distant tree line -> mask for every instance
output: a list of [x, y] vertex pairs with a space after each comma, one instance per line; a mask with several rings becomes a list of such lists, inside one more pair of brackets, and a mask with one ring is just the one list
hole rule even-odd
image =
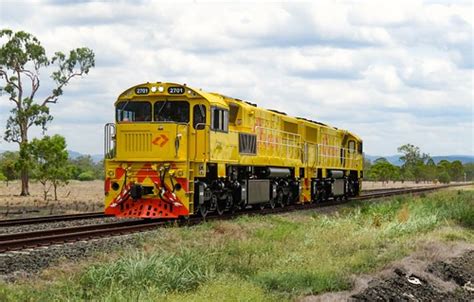
[[366, 159], [364, 161], [364, 179], [369, 180], [386, 182], [391, 181], [398, 181], [433, 182], [448, 183], [452, 181], [474, 181], [474, 163], [467, 163], [463, 165], [461, 161], [457, 160], [451, 162], [446, 160], [442, 160], [436, 164], [428, 154], [422, 153], [418, 147], [411, 144], [407, 144], [398, 148], [398, 152], [402, 153], [400, 159], [403, 164], [398, 166], [392, 164], [382, 157], [377, 159], [373, 162]]
[[[35, 153], [33, 157], [32, 170], [33, 179], [38, 180], [39, 170], [43, 169], [56, 169], [56, 166], [50, 165], [46, 166], [45, 164], [51, 162], [56, 162], [62, 165], [60, 168], [64, 171], [64, 178], [68, 180], [74, 180], [87, 181], [91, 180], [104, 179], [103, 160], [95, 162], [90, 155], [83, 155], [73, 158], [68, 158], [67, 152], [64, 148], [62, 154], [63, 158], [59, 159], [57, 158], [58, 152], [50, 159], [45, 159], [46, 155], [38, 149], [44, 147], [44, 145], [36, 147]], [[0, 154], [0, 181], [10, 181], [20, 179], [20, 173], [18, 170], [19, 151], [6, 151]], [[61, 146], [61, 137], [56, 135], [51, 138], [47, 136], [43, 139], [43, 143], [48, 141], [59, 142]], [[38, 146], [38, 143], [33, 144]]]

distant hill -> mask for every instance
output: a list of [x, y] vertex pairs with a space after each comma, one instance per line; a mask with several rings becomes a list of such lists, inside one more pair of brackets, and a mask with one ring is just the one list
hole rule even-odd
[[[442, 160], [447, 160], [451, 162], [457, 160], [461, 161], [464, 165], [466, 163], [470, 163], [474, 162], [474, 156], [472, 155], [447, 155], [443, 156], [432, 156], [432, 158], [436, 164]], [[372, 162], [381, 157], [387, 158], [387, 162], [388, 161], [394, 165], [400, 166], [404, 163], [400, 160], [400, 155], [379, 156], [373, 155], [365, 154], [365, 158], [370, 160]]]
[[435, 162], [436, 163], [437, 163], [442, 160], [447, 160], [451, 162], [457, 160], [461, 161], [464, 165], [466, 163], [470, 163], [474, 162], [474, 156], [470, 155], [449, 155], [447, 156], [434, 156], [432, 157]]
[[400, 160], [400, 156], [402, 155], [395, 155], [385, 156], [373, 155], [365, 154], [365, 158], [373, 162], [377, 159], [383, 157], [392, 164], [395, 165], [400, 166], [404, 163]]
[[[89, 154], [82, 154], [82, 153], [71, 150], [68, 150], [69, 157], [70, 159], [74, 159], [80, 156], [84, 156]], [[103, 159], [103, 155], [101, 154], [95, 154], [93, 155], [89, 155], [91, 156], [93, 161], [96, 163], [102, 160]]]

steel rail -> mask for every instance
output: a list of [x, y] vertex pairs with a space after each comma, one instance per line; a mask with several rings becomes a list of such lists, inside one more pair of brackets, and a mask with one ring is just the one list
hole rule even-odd
[[[320, 208], [344, 204], [347, 201], [339, 200], [330, 200], [329, 202], [319, 203], [315, 203], [295, 204], [284, 207], [266, 208], [263, 210], [256, 208], [250, 208], [233, 213], [227, 213], [221, 216], [214, 214], [205, 218], [197, 217], [190, 217], [186, 219], [176, 220], [138, 220], [81, 226], [61, 228], [38, 231], [0, 235], [0, 252], [15, 250], [19, 250], [32, 247], [96, 238], [126, 234], [150, 230], [167, 225], [173, 224], [178, 226], [199, 224], [204, 221], [221, 220], [231, 219], [243, 215], [264, 215], [281, 213]], [[350, 198], [347, 200], [354, 201], [376, 199], [397, 195], [410, 194], [416, 195], [450, 187], [472, 185], [472, 183], [459, 185], [447, 185], [434, 187], [414, 188], [400, 190], [396, 190], [389, 192], [382, 192]]]
[[102, 212], [90, 212], [88, 213], [70, 214], [62, 215], [46, 216], [26, 218], [14, 219], [0, 220], [0, 227], [23, 225], [42, 223], [54, 222], [61, 221], [67, 221], [85, 219], [102, 218], [111, 216], [106, 215]]
[[138, 231], [142, 231], [164, 225], [168, 223], [167, 221], [161, 221], [140, 220], [138, 221], [130, 221], [93, 225], [52, 229], [48, 230], [0, 235], [0, 252], [30, 248], [45, 245], [49, 245], [73, 241], [103, 237], [109, 235], [116, 235], [132, 233]]

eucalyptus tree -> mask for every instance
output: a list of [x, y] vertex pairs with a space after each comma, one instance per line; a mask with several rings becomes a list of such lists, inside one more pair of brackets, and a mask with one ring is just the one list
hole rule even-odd
[[[8, 142], [18, 143], [19, 147], [19, 163], [22, 184], [21, 195], [29, 195], [29, 171], [31, 163], [28, 145], [29, 139], [28, 133], [32, 126], [41, 127], [44, 132], [48, 123], [53, 119], [50, 113], [50, 105], [57, 103], [59, 97], [63, 94], [63, 90], [73, 78], [82, 76], [88, 73], [91, 68], [95, 66], [94, 52], [86, 47], [72, 49], [67, 55], [58, 51], [52, 57], [48, 57], [44, 48], [36, 37], [29, 33], [22, 31], [14, 32], [9, 29], [2, 29], [0, 33], [0, 90], [2, 94], [6, 94], [8, 99], [13, 105], [10, 116], [7, 121], [4, 139]], [[40, 70], [52, 71], [50, 75], [54, 83], [51, 91], [43, 92], [42, 97], [38, 96], [41, 82]]]

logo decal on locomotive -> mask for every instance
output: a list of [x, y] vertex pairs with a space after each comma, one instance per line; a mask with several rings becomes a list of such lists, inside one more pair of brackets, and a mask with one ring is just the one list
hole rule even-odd
[[[157, 145], [159, 145], [159, 147], [163, 147], [169, 140], [169, 139], [165, 134], [161, 134], [161, 135], [155, 138], [152, 142], [152, 144]], [[160, 142], [161, 140], [161, 144]]]

